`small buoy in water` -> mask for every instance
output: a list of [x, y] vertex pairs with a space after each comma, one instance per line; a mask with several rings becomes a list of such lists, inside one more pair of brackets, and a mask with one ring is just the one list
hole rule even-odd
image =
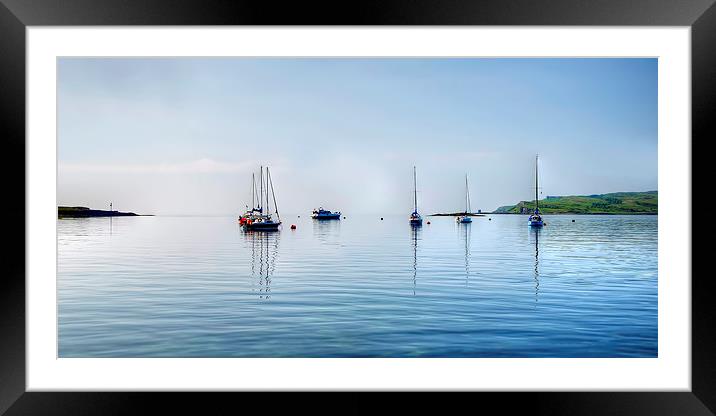
[[380, 218], [382, 222], [383, 218], [383, 217]]
[[491, 221], [491, 218], [488, 218], [489, 221]]
[[428, 226], [430, 224], [432, 223], [429, 221], [427, 221]]
[[343, 218], [344, 219], [346, 219], [345, 215]]
[[300, 215], [298, 215], [298, 218], [300, 218]]
[[572, 218], [572, 222], [575, 222], [574, 218], [573, 220]]
[[290, 227], [290, 229], [295, 230], [297, 228], [295, 224], [292, 224]]

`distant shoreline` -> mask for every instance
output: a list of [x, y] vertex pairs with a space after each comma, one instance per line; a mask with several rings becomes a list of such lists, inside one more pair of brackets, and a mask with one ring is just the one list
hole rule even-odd
[[[658, 191], [647, 191], [643, 192], [619, 192], [603, 194], [560, 196], [548, 196], [544, 199], [539, 200], [539, 207], [541, 214], [548, 215], [560, 214], [577, 215], [658, 215]], [[492, 214], [528, 214], [534, 211], [536, 203], [532, 201], [521, 201], [514, 205], [498, 207]]]
[[58, 218], [81, 218], [104, 217], [136, 216], [154, 216], [150, 214], [138, 214], [131, 212], [126, 212], [91, 209], [87, 207], [75, 206], [76, 207], [60, 206], [58, 208]]
[[[543, 215], [553, 216], [554, 215], [653, 215], [657, 217], [658, 213], [641, 212], [618, 212], [614, 213], [596, 212], [576, 213], [578, 212], [567, 212], [551, 213], [539, 212]], [[501, 212], [493, 212], [489, 215], [522, 215], [527, 216], [532, 213], [523, 213]]]

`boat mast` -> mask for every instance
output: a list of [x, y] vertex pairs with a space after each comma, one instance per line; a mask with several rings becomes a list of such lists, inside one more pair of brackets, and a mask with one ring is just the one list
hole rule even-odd
[[252, 205], [252, 210], [254, 210], [256, 206], [255, 201], [256, 203], [255, 194], [256, 187], [255, 178], [255, 173], [252, 173], [252, 185], [251, 189]]
[[468, 176], [467, 173], [465, 178], [466, 180], [466, 209], [465, 213], [467, 214], [469, 212], [470, 208], [469, 190], [468, 183]]
[[259, 205], [258, 207], [260, 212], [262, 212], [262, 207], [261, 207], [263, 195], [263, 168], [261, 165], [260, 170], [260, 186], [259, 195], [258, 199]]
[[539, 211], [538, 210], [538, 155], [536, 155], [535, 164], [535, 212]]
[[276, 199], [271, 177], [267, 166], [267, 179], [269, 182], [271, 189], [271, 193], [274, 201], [275, 211], [277, 218], [277, 219], [280, 223], [280, 216], [278, 211]]
[[417, 194], [416, 175], [416, 168], [414, 165], [414, 212], [418, 213], [417, 212]]

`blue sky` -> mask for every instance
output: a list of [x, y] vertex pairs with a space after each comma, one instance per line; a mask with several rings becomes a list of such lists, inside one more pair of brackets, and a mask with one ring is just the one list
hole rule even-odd
[[657, 190], [657, 59], [444, 59], [310, 58], [61, 58], [58, 63], [58, 203], [102, 207], [113, 201], [118, 209], [160, 214], [235, 214], [250, 201], [250, 174], [263, 164], [271, 167], [280, 210], [287, 213], [302, 213], [320, 205], [350, 213], [410, 213], [412, 203], [412, 165], [417, 165], [420, 211], [427, 213], [461, 209], [465, 173], [469, 175], [473, 208], [486, 211], [532, 197], [534, 154], [540, 154], [542, 196]]

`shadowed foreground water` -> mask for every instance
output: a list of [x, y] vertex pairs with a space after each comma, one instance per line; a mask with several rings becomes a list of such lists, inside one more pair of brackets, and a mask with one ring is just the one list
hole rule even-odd
[[547, 216], [545, 229], [529, 229], [525, 216], [505, 215], [475, 218], [473, 224], [456, 224], [452, 218], [430, 217], [431, 224], [415, 229], [408, 225], [407, 216], [379, 217], [352, 217], [339, 221], [315, 222], [306, 216], [284, 215], [284, 229], [276, 233], [244, 233], [232, 217], [143, 217], [64, 219], [58, 222], [59, 357], [657, 357], [657, 216]]

